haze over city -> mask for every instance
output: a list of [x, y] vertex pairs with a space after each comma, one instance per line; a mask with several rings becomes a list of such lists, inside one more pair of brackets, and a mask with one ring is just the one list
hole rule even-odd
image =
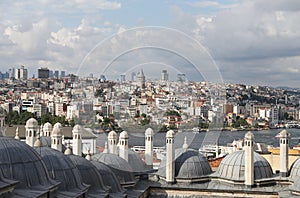
[[[135, 34], [135, 40], [127, 39], [128, 34], [124, 34], [120, 44], [118, 39], [112, 40], [103, 47], [95, 51], [94, 59], [87, 64], [82, 64], [83, 60], [95, 46], [113, 35], [135, 28], [147, 26], [156, 26], [174, 29], [198, 41], [216, 63], [225, 82], [261, 85], [298, 87], [298, 81], [300, 64], [299, 51], [300, 42], [299, 17], [300, 2], [295, 0], [279, 0], [275, 2], [267, 0], [185, 1], [113, 1], [102, 0], [98, 1], [74, 1], [70, 2], [52, 1], [4, 1], [0, 3], [0, 68], [3, 73], [10, 68], [25, 65], [29, 70], [36, 72], [39, 67], [48, 67], [53, 70], [65, 70], [71, 73], [86, 75], [93, 73], [100, 76], [98, 69], [103, 67], [115, 57], [111, 55], [121, 48], [128, 50], [133, 46], [135, 42], [140, 43], [148, 39], [156, 43], [164, 43], [168, 40], [176, 46], [177, 37], [152, 36], [148, 37], [141, 34]], [[177, 64], [176, 69], [187, 74], [191, 80], [199, 80], [199, 73], [192, 75], [191, 64], [174, 53], [156, 49], [140, 49], [116, 59], [114, 62], [117, 75], [125, 73], [118, 68], [128, 67], [127, 70], [134, 66], [149, 62], [159, 62], [152, 64], [156, 67], [162, 67], [161, 63], [172, 66]], [[179, 54], [188, 54], [196, 49], [184, 46]], [[143, 29], [144, 35], [150, 32], [151, 28]], [[126, 41], [131, 44], [128, 48], [124, 47]], [[145, 69], [150, 68], [151, 64], [144, 64]], [[170, 44], [168, 49], [173, 49]], [[34, 73], [29, 73], [30, 77]], [[159, 75], [160, 69], [156, 75]]]

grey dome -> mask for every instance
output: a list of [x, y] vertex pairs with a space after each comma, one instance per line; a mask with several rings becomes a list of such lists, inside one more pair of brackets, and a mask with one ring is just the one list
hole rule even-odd
[[[190, 179], [203, 177], [203, 176], [211, 174], [212, 172], [211, 168], [206, 158], [200, 153], [195, 150], [191, 149], [186, 149], [180, 148], [175, 150], [175, 178], [180, 179]], [[157, 173], [159, 176], [166, 177], [166, 158], [164, 158], [161, 163]]]
[[52, 180], [48, 173], [47, 169], [41, 157], [34, 149], [23, 142], [12, 138], [2, 137], [0, 139], [0, 170], [5, 178], [16, 180], [20, 182], [17, 186], [17, 189], [30, 189], [36, 192], [40, 190], [44, 192], [53, 188], [58, 185], [58, 182]]
[[291, 186], [291, 190], [294, 191], [300, 192], [300, 158], [299, 158], [292, 164], [290, 172], [290, 180], [294, 182], [293, 183]]
[[100, 153], [92, 156], [92, 160], [95, 161], [100, 162], [108, 166], [116, 175], [122, 185], [130, 184], [135, 183], [133, 172], [132, 168], [127, 161], [120, 157], [114, 154], [104, 153]]
[[149, 171], [151, 170], [148, 168], [146, 164], [141, 158], [138, 154], [130, 149], [128, 149], [128, 162], [132, 169], [135, 175], [137, 175], [145, 173]]
[[96, 168], [102, 177], [103, 179], [104, 185], [110, 188], [112, 192], [121, 192], [125, 190], [121, 187], [121, 186], [116, 176], [109, 167], [104, 164], [100, 162], [94, 161], [90, 161]]
[[105, 187], [103, 181], [102, 177], [99, 173], [96, 167], [89, 161], [82, 157], [75, 155], [67, 155], [75, 165], [78, 169], [80, 173], [82, 179], [84, 183], [91, 185], [91, 186], [89, 189], [88, 194], [93, 196], [96, 197], [102, 197], [105, 195], [105, 191], [108, 191], [108, 188]]
[[37, 147], [36, 150], [41, 156], [46, 165], [47, 168], [49, 173], [52, 178], [61, 182], [59, 186], [58, 192], [62, 195], [65, 196], [70, 196], [75, 197], [83, 195], [88, 190], [88, 186], [84, 184], [83, 183], [78, 169], [77, 168], [70, 159], [61, 152], [57, 151], [57, 150], [46, 147]]
[[[245, 151], [244, 150], [240, 150], [230, 154], [223, 159], [218, 168], [216, 172], [217, 176], [224, 179], [236, 181], [244, 181], [245, 179], [244, 173], [245, 169], [245, 159], [244, 155]], [[272, 169], [270, 165], [266, 159], [260, 155], [258, 153], [254, 152], [254, 180], [272, 177]]]

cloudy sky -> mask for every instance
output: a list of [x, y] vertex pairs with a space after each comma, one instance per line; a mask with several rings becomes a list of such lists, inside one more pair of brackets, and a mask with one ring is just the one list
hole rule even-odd
[[300, 0], [221, 0], [210, 1], [200, 0], [153, 0], [149, 1], [135, 0], [118, 1], [98, 0], [75, 0], [69, 1], [51, 0], [25, 0], [15, 1], [0, 1], [0, 71], [5, 72], [10, 68], [25, 65], [30, 71], [30, 75], [37, 72], [37, 68], [42, 66], [52, 69], [64, 70], [81, 75], [87, 75], [91, 73], [98, 77], [102, 71], [111, 77], [123, 74], [128, 74], [138, 68], [143, 68], [150, 78], [155, 69], [158, 76], [162, 68], [167, 69], [171, 74], [186, 73], [189, 79], [194, 80], [200, 79], [199, 75], [211, 81], [220, 77], [226, 82], [262, 85], [300, 87]]

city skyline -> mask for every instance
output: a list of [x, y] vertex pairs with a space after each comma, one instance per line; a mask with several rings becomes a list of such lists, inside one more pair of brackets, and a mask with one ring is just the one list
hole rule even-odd
[[[197, 1], [123, 1], [110, 1], [100, 0], [87, 3], [80, 1], [69, 2], [39, 1], [26, 2], [18, 1], [2, 2], [0, 18], [0, 63], [1, 71], [6, 71], [10, 68], [25, 65], [29, 71], [36, 71], [41, 67], [53, 68], [53, 70], [63, 70], [76, 74], [83, 60], [96, 45], [115, 34], [124, 32], [137, 27], [156, 26], [175, 29], [195, 39], [201, 44], [216, 63], [224, 82], [261, 85], [298, 87], [299, 82], [298, 78], [300, 65], [299, 50], [299, 44], [300, 28], [298, 23], [300, 3], [292, 0], [274, 2], [262, 0]], [[125, 55], [115, 60], [117, 76], [125, 72], [118, 69], [126, 65], [131, 67], [153, 61], [173, 67], [185, 73], [192, 79], [198, 79], [199, 74], [189, 75], [194, 73], [189, 64], [173, 52], [179, 52], [174, 37], [170, 37], [174, 46], [172, 53], [155, 49], [139, 50]], [[97, 51], [93, 64], [84, 66], [81, 72], [87, 70], [91, 73], [102, 73], [96, 70], [105, 66], [108, 60], [112, 60], [109, 50], [120, 49], [119, 43], [112, 41], [101, 52]], [[149, 37], [157, 43], [165, 42], [165, 37], [155, 37]], [[192, 50], [185, 47], [181, 50], [189, 54]], [[138, 57], [137, 62], [132, 62], [132, 57]], [[29, 78], [33, 73], [28, 73]], [[158, 68], [163, 66], [156, 64]], [[147, 68], [151, 66], [143, 65]], [[180, 51], [179, 55], [184, 54]]]

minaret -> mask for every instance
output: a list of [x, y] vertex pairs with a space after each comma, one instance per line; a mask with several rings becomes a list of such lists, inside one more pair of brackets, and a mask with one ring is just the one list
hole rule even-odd
[[145, 163], [150, 166], [153, 166], [153, 130], [151, 128], [147, 128], [149, 129], [146, 129], [145, 134]]
[[117, 151], [117, 133], [115, 131], [111, 131], [108, 135], [108, 153], [115, 154], [117, 155], [118, 154]]
[[62, 152], [62, 130], [61, 125], [60, 123], [56, 123], [53, 128], [53, 130], [51, 136], [51, 148], [55, 149], [61, 152]]
[[247, 132], [245, 135], [244, 142], [244, 149], [245, 155], [244, 153], [245, 159], [245, 185], [248, 187], [252, 187], [254, 184], [254, 150], [253, 146], [254, 142], [254, 137], [252, 133], [251, 132]]
[[170, 183], [174, 183], [175, 181], [175, 164], [174, 139], [174, 132], [173, 130], [169, 130], [166, 135], [166, 153], [167, 151], [166, 158], [166, 182]]
[[289, 139], [289, 133], [285, 130], [284, 130], [280, 132], [280, 176], [283, 177], [287, 177], [288, 175], [288, 156], [289, 142], [288, 137]]
[[51, 133], [53, 129], [52, 124], [48, 122], [46, 122], [43, 126], [43, 136], [45, 136], [50, 137], [51, 135]]
[[15, 135], [14, 139], [20, 140], [19, 133], [19, 128], [17, 126]]
[[79, 125], [75, 125], [72, 131], [73, 133], [73, 154], [75, 155], [82, 156], [82, 127]]
[[39, 129], [38, 123], [36, 119], [32, 118], [28, 119], [25, 126], [26, 130], [26, 144], [32, 147], [34, 146], [34, 142], [36, 141], [36, 136]]
[[124, 131], [120, 133], [119, 140], [119, 157], [120, 157], [126, 160], [127, 162], [128, 160], [128, 135], [126, 131]]

